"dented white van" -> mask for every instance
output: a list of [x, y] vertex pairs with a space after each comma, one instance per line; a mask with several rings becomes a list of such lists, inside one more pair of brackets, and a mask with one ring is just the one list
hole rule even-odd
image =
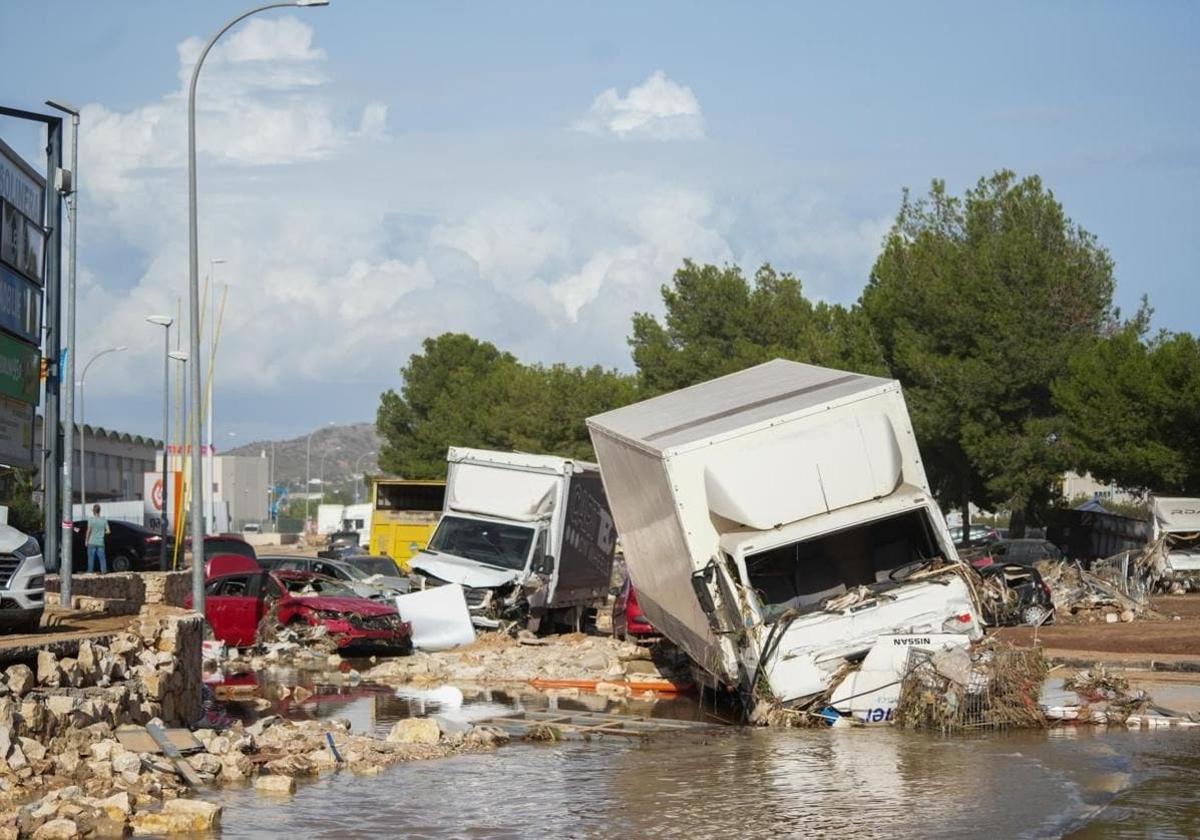
[[920, 646], [922, 638], [981, 638], [980, 608], [929, 487], [899, 382], [777, 359], [746, 370], [590, 418], [588, 424], [632, 582], [647, 618], [692, 658], [702, 679], [787, 705], [828, 691], [844, 662], [861, 660], [882, 636], [898, 636]]

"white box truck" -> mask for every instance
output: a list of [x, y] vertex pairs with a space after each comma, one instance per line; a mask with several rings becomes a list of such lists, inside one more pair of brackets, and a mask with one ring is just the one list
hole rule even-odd
[[458, 583], [465, 587], [468, 605], [476, 626], [497, 627], [503, 621], [526, 621], [533, 630], [542, 623], [580, 625], [587, 610], [598, 606], [608, 595], [616, 536], [613, 522], [597, 465], [560, 457], [451, 447], [447, 454], [448, 470], [443, 514], [428, 544], [409, 561], [422, 584]]
[[1184, 590], [1200, 590], [1200, 498], [1154, 497], [1152, 501], [1153, 524], [1152, 535], [1152, 544], [1161, 544], [1162, 558], [1160, 576], [1166, 588], [1180, 587]]
[[749, 369], [590, 418], [588, 424], [634, 588], [647, 619], [690, 656], [706, 683], [737, 686], [746, 700], [763, 699], [786, 705], [827, 692], [845, 661], [861, 659], [881, 637], [895, 645], [937, 645], [948, 637], [981, 638], [980, 610], [926, 478], [899, 384], [895, 381], [777, 359]]

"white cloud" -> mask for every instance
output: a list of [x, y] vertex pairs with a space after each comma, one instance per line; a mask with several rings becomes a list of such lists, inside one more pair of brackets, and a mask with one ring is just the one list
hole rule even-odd
[[[308, 26], [285, 18], [261, 21], [251, 37], [209, 55], [199, 95], [201, 271], [211, 257], [222, 257], [218, 280], [230, 287], [216, 372], [217, 404], [282, 424], [281, 435], [329, 419], [330, 406], [319, 396], [336, 391], [356, 402], [339, 408], [351, 417], [370, 418], [381, 390], [397, 385], [396, 372], [425, 337], [460, 330], [494, 342], [527, 360], [630, 366], [627, 337], [633, 311], [661, 311], [660, 289], [685, 258], [720, 263], [770, 258], [785, 268], [863, 263], [859, 245], [875, 233], [848, 222], [826, 225], [824, 200], [796, 214], [794, 197], [761, 201], [714, 184], [700, 145], [693, 148], [701, 165], [679, 165], [678, 148], [609, 143], [580, 152], [559, 133], [510, 135], [472, 130], [437, 135], [389, 134], [386, 102], [346, 100], [335, 88]], [[153, 433], [146, 414], [128, 408], [160, 374], [161, 334], [142, 320], [148, 312], [175, 312], [187, 273], [184, 89], [123, 112], [90, 104], [82, 119], [80, 357], [116, 343], [130, 346], [89, 373], [89, 417], [115, 425]], [[620, 98], [602, 130], [629, 137], [696, 136], [702, 130], [700, 109], [691, 93], [658, 74]], [[186, 78], [198, 47], [189, 41], [180, 47], [180, 78]]]
[[361, 116], [357, 136], [369, 139], [381, 139], [386, 135], [387, 105], [376, 102], [368, 104], [364, 109]]
[[704, 121], [699, 102], [689, 87], [674, 82], [660, 70], [655, 72], [642, 83], [629, 89], [623, 98], [615, 88], [609, 88], [596, 97], [587, 113], [574, 124], [575, 129], [596, 134], [611, 134], [623, 140], [640, 139], [662, 141], [701, 138], [704, 134]]

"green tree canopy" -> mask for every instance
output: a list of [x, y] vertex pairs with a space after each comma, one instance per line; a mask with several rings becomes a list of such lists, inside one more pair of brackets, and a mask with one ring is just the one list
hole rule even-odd
[[662, 324], [653, 314], [636, 313], [630, 342], [642, 389], [649, 395], [670, 391], [749, 367], [777, 357], [870, 373], [884, 373], [881, 358], [860, 311], [806, 299], [799, 279], [765, 265], [759, 268], [750, 284], [737, 266], [718, 267], [687, 262], [675, 273], [672, 284], [661, 289], [666, 311]]
[[964, 506], [967, 499], [987, 508], [1001, 503], [1017, 513], [1032, 512], [1049, 504], [1068, 458], [1059, 438], [1061, 422], [1051, 396], [1051, 383], [1066, 373], [1068, 360], [1111, 322], [1114, 283], [1111, 259], [1093, 236], [1074, 223], [1036, 175], [1018, 180], [1013, 172], [1002, 171], [980, 181], [961, 198], [948, 195], [943, 182], [934, 180], [928, 197], [914, 201], [906, 194], [861, 300], [889, 369], [904, 385], [929, 477], [941, 503]]
[[382, 470], [412, 478], [434, 478], [446, 475], [445, 457], [448, 446], [467, 446], [503, 450], [515, 450], [593, 460], [594, 456], [584, 421], [586, 417], [636, 400], [635, 378], [598, 367], [526, 365], [492, 345], [463, 334], [446, 334], [424, 341], [423, 352], [411, 356], [408, 365], [402, 369], [403, 385], [400, 393], [390, 390], [382, 395], [376, 424], [383, 441], [378, 459]]
[[1052, 391], [1064, 417], [1065, 437], [1075, 468], [1092, 473], [1098, 479], [1132, 489], [1200, 496], [1200, 341], [1190, 334], [1161, 333], [1146, 341], [1144, 318], [1081, 348], [1070, 360], [1069, 374], [1056, 382]]

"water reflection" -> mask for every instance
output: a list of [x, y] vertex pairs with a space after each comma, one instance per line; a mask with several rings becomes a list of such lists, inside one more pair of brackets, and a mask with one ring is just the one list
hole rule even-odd
[[[305, 784], [287, 805], [264, 802], [249, 790], [223, 791], [225, 835], [233, 837], [525, 837], [536, 834], [558, 837], [771, 837], [884, 834], [893, 837], [1046, 837], [1075, 831], [1075, 837], [1200, 836], [1195, 791], [1200, 780], [1200, 733], [1189, 729], [1146, 733], [1078, 728], [951, 739], [915, 735], [888, 728], [787, 731], [725, 727], [694, 733], [665, 735], [645, 743], [614, 738], [590, 743], [516, 744], [493, 753], [397, 766], [368, 781], [343, 772]], [[621, 704], [596, 695], [564, 696], [468, 687], [394, 688], [298, 675], [311, 697], [281, 699], [273, 709], [295, 716], [349, 718], [357, 731], [384, 732], [400, 718], [433, 714], [467, 722], [513, 710], [612, 711], [696, 719], [701, 715], [695, 699]]]

